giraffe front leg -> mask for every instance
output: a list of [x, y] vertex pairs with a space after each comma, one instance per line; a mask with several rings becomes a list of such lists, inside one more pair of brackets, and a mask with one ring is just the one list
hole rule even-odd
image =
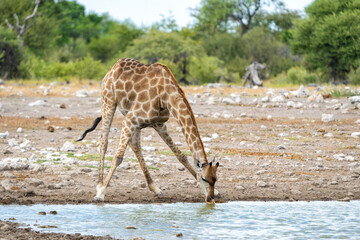
[[145, 161], [141, 152], [140, 135], [140, 129], [136, 129], [132, 137], [130, 144], [130, 146], [135, 154], [137, 158], [141, 168], [143, 172], [148, 186], [150, 190], [151, 191], [155, 193], [158, 197], [162, 197], [164, 196], [162, 192], [154, 183], [152, 179], [149, 171], [146, 165]]

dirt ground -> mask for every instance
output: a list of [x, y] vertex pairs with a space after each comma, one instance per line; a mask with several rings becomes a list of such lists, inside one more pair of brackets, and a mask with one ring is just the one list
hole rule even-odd
[[[346, 201], [360, 199], [360, 139], [355, 132], [360, 132], [360, 111], [356, 104], [351, 104], [346, 97], [340, 98], [328, 98], [317, 100], [306, 97], [296, 97], [290, 92], [297, 89], [271, 89], [267, 88], [249, 89], [234, 87], [184, 87], [185, 91], [195, 114], [202, 138], [209, 158], [220, 162], [216, 187], [223, 197], [217, 202], [259, 200], [263, 201], [280, 200], [339, 200]], [[42, 86], [16, 85], [4, 85], [0, 90], [0, 133], [7, 135], [0, 139], [0, 204], [32, 204], [36, 203], [61, 204], [73, 204], [92, 203], [97, 182], [99, 157], [97, 147], [101, 127], [89, 134], [83, 142], [75, 142], [100, 114], [100, 92], [97, 84], [81, 86], [64, 85]], [[197, 183], [189, 172], [185, 170], [165, 144], [153, 129], [143, 129], [141, 136], [144, 156], [156, 185], [163, 191], [165, 197], [156, 197], [148, 189], [145, 183], [145, 179], [133, 153], [128, 148], [123, 162], [118, 168], [111, 181], [105, 197], [105, 203], [153, 203], [176, 202], [204, 202], [204, 197]], [[106, 173], [119, 140], [122, 116], [118, 113], [113, 123], [107, 155]], [[188, 148], [175, 120], [171, 118], [167, 125], [171, 136], [179, 147], [192, 161]], [[311, 95], [325, 93], [322, 89], [308, 88]], [[332, 114], [334, 118], [328, 122], [322, 120], [323, 114]], [[9, 229], [15, 226], [5, 222], [0, 222]], [[70, 149], [64, 148], [65, 141], [70, 143]], [[48, 127], [53, 127], [54, 131], [50, 132]], [[276, 99], [280, 95], [284, 97]]]

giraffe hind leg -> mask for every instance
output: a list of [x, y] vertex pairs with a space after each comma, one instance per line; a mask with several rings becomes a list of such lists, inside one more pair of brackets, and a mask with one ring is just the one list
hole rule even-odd
[[155, 185], [152, 179], [149, 171], [142, 154], [141, 152], [140, 133], [141, 135], [140, 129], [136, 129], [134, 133], [130, 142], [130, 146], [135, 154], [137, 158], [141, 168], [143, 172], [148, 186], [150, 190], [150, 191], [154, 192], [157, 196], [162, 197], [163, 195], [162, 191]]
[[131, 121], [128, 120], [130, 119], [125, 119], [122, 124], [122, 128], [121, 133], [120, 142], [116, 153], [112, 160], [111, 167], [104, 183], [105, 184], [98, 184], [97, 189], [97, 193], [95, 197], [94, 196], [94, 201], [104, 201], [105, 194], [111, 178], [114, 173], [116, 169], [121, 163], [123, 159], [124, 154], [129, 141], [131, 139], [132, 135]]

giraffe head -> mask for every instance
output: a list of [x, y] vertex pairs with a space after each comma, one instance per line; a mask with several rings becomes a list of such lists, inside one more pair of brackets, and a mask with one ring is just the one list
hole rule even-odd
[[201, 180], [206, 183], [208, 184], [208, 192], [206, 198], [206, 202], [209, 203], [214, 203], [214, 201], [215, 195], [214, 197], [215, 184], [217, 180], [217, 176], [216, 173], [219, 165], [219, 161], [215, 164], [213, 164], [213, 162], [208, 163], [210, 164], [204, 164], [202, 167], [202, 175]]

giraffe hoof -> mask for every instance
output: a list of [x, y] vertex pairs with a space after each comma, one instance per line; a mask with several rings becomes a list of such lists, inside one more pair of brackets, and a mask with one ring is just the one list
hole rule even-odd
[[162, 191], [161, 190], [155, 194], [157, 195], [155, 196], [162, 198], [160, 197], [164, 197], [164, 195]]
[[104, 198], [98, 197], [94, 197], [93, 200], [95, 202], [104, 202]]

